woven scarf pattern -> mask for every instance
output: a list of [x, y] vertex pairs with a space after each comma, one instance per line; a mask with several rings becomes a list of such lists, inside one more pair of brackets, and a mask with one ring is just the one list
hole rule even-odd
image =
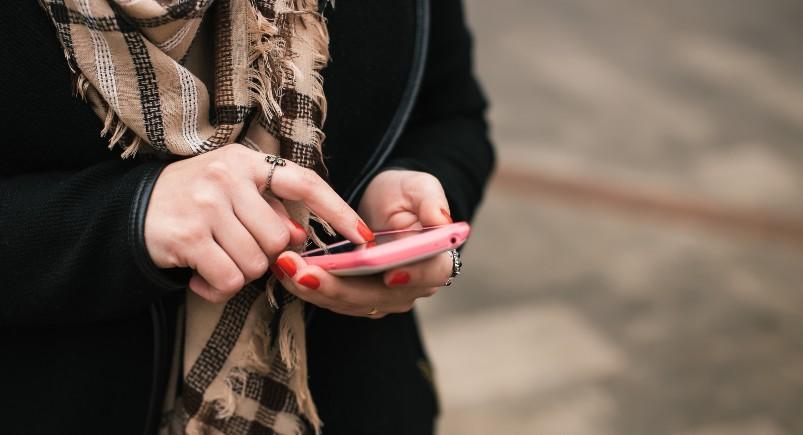
[[[236, 141], [265, 153], [278, 154], [325, 176], [321, 150], [326, 104], [320, 71], [328, 61], [328, 34], [317, 0], [39, 0], [51, 19], [75, 80], [76, 92], [88, 102], [103, 122], [101, 134], [109, 136], [109, 147], [121, 146], [123, 159], [139, 152], [185, 156], [199, 155]], [[308, 388], [302, 302], [270, 281], [267, 290], [248, 285], [226, 304], [214, 306], [188, 291], [180, 347], [184, 359], [174, 364], [160, 433], [238, 434], [300, 434], [319, 431], [320, 423]], [[201, 25], [206, 18], [214, 21], [214, 88], [212, 96], [206, 85], [183, 65]], [[317, 240], [309, 225], [310, 213], [302, 204], [284, 201], [289, 213]], [[183, 375], [180, 398], [176, 393], [178, 365]]]

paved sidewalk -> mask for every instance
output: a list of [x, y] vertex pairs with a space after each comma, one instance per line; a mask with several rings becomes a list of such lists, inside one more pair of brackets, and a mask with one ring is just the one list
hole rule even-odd
[[[468, 12], [477, 40], [478, 70], [493, 101], [492, 121], [500, 155], [500, 172], [475, 223], [475, 233], [465, 251], [466, 273], [458, 283], [421, 304], [420, 313], [426, 341], [435, 362], [443, 407], [441, 434], [792, 435], [803, 431], [803, 238], [803, 128], [803, 4], [795, 0], [605, 0], [468, 0]], [[681, 213], [665, 204], [701, 204], [725, 216], [749, 216], [736, 223]], [[589, 187], [583, 197], [562, 185], [544, 190], [543, 179]], [[646, 208], [628, 206], [623, 197], [668, 199]], [[785, 231], [764, 230], [780, 222], [788, 226]]]

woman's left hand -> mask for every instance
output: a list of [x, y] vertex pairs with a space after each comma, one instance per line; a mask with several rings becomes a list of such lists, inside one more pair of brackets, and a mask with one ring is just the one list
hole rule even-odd
[[[284, 252], [271, 267], [286, 289], [305, 301], [341, 314], [376, 318], [380, 318], [390, 313], [406, 312], [412, 308], [416, 299], [431, 296], [447, 281], [452, 272], [451, 254], [444, 253], [423, 261], [387, 271], [380, 275], [352, 277], [337, 277], [314, 265], [309, 265], [295, 252]], [[372, 229], [393, 230], [448, 224], [452, 222], [447, 201], [441, 184], [434, 176], [421, 172], [402, 170], [387, 170], [377, 175], [369, 184], [358, 208], [358, 212]]]

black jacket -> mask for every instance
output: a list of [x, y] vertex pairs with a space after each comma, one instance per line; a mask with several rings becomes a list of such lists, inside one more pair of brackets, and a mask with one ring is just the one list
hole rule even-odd
[[[175, 311], [187, 274], [183, 271], [160, 271], [152, 264], [143, 242], [143, 221], [152, 187], [166, 161], [120, 160], [119, 150], [107, 151], [105, 139], [98, 137], [101, 122], [86, 104], [72, 96], [69, 73], [51, 23], [34, 0], [16, 0], [0, 9], [0, 46], [4, 57], [0, 67], [1, 129], [6, 136], [0, 143], [0, 338], [2, 343], [0, 409], [4, 433], [142, 433], [154, 430], [171, 349]], [[494, 160], [484, 119], [485, 102], [471, 71], [470, 41], [459, 0], [377, 0], [366, 2], [337, 1], [337, 8], [328, 10], [333, 61], [324, 74], [329, 107], [324, 151], [333, 187], [355, 205], [366, 182], [383, 167], [398, 166], [432, 173], [444, 184], [454, 219], [470, 219], [479, 201]], [[430, 432], [437, 406], [413, 314], [392, 315], [378, 321], [340, 316], [322, 309], [309, 316], [308, 345], [311, 387], [325, 425], [324, 434], [410, 434]]]

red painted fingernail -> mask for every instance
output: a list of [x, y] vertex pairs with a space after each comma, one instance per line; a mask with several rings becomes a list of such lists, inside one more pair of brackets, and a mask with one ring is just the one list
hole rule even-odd
[[320, 282], [318, 278], [314, 276], [310, 275], [305, 275], [298, 280], [299, 284], [305, 287], [312, 289], [316, 289], [320, 286]]
[[392, 285], [400, 285], [407, 284], [410, 280], [410, 274], [407, 272], [402, 271], [398, 272], [392, 276], [389, 282]]
[[279, 267], [283, 273], [287, 276], [293, 277], [297, 271], [296, 266], [291, 259], [284, 257], [286, 258], [280, 258], [276, 261], [275, 265]]
[[363, 238], [366, 242], [375, 240], [375, 235], [370, 229], [362, 220], [358, 220], [357, 228], [358, 232]]
[[292, 225], [303, 232], [306, 232], [304, 228], [301, 224], [296, 221], [292, 219], [289, 219]]
[[442, 208], [441, 210], [440, 210], [442, 214], [449, 222], [449, 223], [453, 223], [453, 220], [451, 216], [447, 210]]

